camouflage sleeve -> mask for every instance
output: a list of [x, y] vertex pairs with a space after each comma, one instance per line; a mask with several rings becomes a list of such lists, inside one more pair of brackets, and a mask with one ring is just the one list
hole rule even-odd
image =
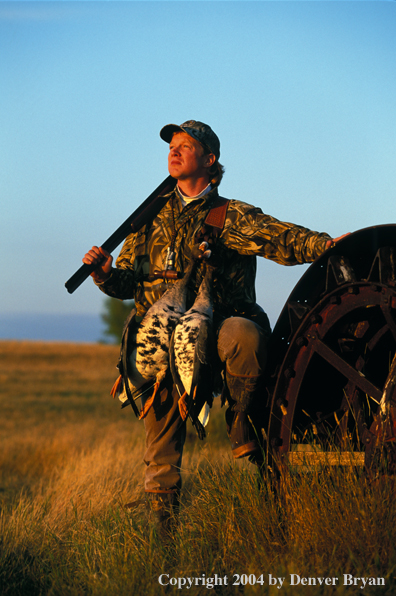
[[123, 300], [134, 299], [134, 276], [132, 270], [124, 270], [116, 268], [113, 268], [110, 277], [104, 282], [94, 282], [100, 290], [109, 296]]
[[243, 255], [256, 255], [264, 257], [284, 265], [291, 265], [312, 262], [325, 251], [326, 243], [330, 238], [328, 234], [315, 232], [301, 226], [286, 222], [282, 222], [268, 215], [263, 214], [261, 210], [250, 205], [236, 201], [231, 201], [227, 214], [226, 222], [221, 237], [225, 245]]
[[136, 234], [132, 234], [127, 237], [116, 261], [116, 268], [113, 268], [110, 276], [106, 281], [101, 283], [95, 282], [99, 289], [107, 295], [113, 297], [123, 300], [133, 299], [135, 296], [135, 286], [134, 261]]

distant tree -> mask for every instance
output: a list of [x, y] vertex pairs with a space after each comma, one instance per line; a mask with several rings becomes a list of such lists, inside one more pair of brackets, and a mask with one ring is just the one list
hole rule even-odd
[[120, 343], [121, 340], [124, 323], [134, 305], [134, 300], [124, 301], [108, 297], [104, 300], [104, 309], [101, 315], [102, 320], [105, 325], [104, 335], [111, 339], [111, 343]]

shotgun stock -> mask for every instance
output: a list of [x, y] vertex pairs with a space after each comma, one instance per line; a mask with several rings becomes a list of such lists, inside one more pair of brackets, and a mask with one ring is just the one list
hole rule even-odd
[[[158, 214], [161, 209], [165, 204], [167, 199], [162, 196], [172, 191], [176, 184], [176, 180], [169, 175], [147, 198], [120, 226], [102, 245], [103, 249], [110, 253], [131, 233], [138, 231], [144, 225]], [[65, 284], [65, 286], [69, 293], [73, 293], [89, 276], [95, 268], [95, 265], [91, 265], [83, 264], [72, 276]]]

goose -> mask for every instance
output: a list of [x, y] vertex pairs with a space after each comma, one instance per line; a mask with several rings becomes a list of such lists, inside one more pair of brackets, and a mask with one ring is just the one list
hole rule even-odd
[[206, 272], [193, 306], [179, 320], [172, 335], [170, 346], [170, 366], [174, 382], [180, 395], [179, 404], [180, 415], [184, 421], [189, 415], [197, 431], [199, 438], [203, 439], [206, 434], [204, 428], [208, 418], [208, 412], [212, 403], [213, 382], [214, 376], [213, 371], [216, 358], [215, 341], [213, 331], [213, 301], [212, 292], [214, 267], [206, 263]]
[[[140, 323], [136, 323], [136, 318], [131, 318], [126, 334], [126, 347], [122, 341], [121, 352], [122, 367], [124, 373], [119, 376], [111, 391], [112, 397], [118, 397], [125, 407], [129, 402], [136, 411], [134, 401], [136, 394], [143, 395], [138, 390], [143, 389], [144, 394], [153, 387], [153, 393], [145, 402], [141, 410], [138, 414], [139, 419], [145, 418], [151, 406], [169, 367], [169, 346], [172, 333], [177, 322], [186, 310], [186, 301], [187, 287], [197, 261], [202, 258], [207, 259], [212, 252], [208, 250], [208, 243], [204, 242], [193, 247], [191, 260], [182, 279], [176, 282], [150, 307]], [[126, 376], [129, 380], [127, 389], [125, 381]]]

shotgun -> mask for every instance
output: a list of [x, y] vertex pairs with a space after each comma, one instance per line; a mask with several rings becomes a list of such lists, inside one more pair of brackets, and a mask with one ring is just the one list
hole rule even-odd
[[[130, 234], [137, 231], [157, 215], [168, 200], [163, 196], [172, 191], [176, 184], [176, 180], [172, 176], [168, 176], [147, 198], [119, 227], [102, 245], [103, 249], [110, 253]], [[65, 284], [65, 286], [69, 293], [73, 293], [90, 275], [97, 265], [91, 265], [83, 264], [72, 276]]]

